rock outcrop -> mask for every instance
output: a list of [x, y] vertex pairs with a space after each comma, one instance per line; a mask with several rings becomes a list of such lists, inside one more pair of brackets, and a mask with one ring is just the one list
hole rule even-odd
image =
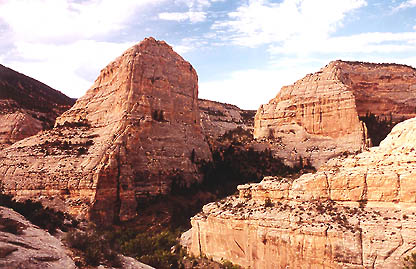
[[60, 241], [45, 231], [33, 225], [22, 216], [10, 209], [4, 207], [0, 207], [0, 268], [26, 268], [30, 269], [45, 268], [77, 268], [72, 260], [67, 253], [68, 251]]
[[75, 105], [58, 118], [54, 128], [18, 142], [0, 152], [0, 178], [3, 190], [19, 199], [34, 198], [77, 216], [88, 217], [101, 222], [110, 224], [114, 221], [131, 219], [137, 215], [141, 199], [146, 199], [150, 196], [168, 193], [172, 184], [188, 185], [202, 178], [195, 163], [199, 160], [210, 160], [212, 155], [201, 131], [198, 104], [198, 81], [196, 72], [192, 66], [176, 53], [165, 42], [147, 38], [127, 51], [103, 69], [93, 85], [82, 98], [78, 99]]
[[15, 71], [0, 64], [0, 149], [24, 138], [37, 134], [39, 131], [52, 128], [57, 117], [74, 104], [74, 100], [40, 82]]
[[230, 197], [222, 201], [206, 205], [201, 213], [192, 218], [191, 242], [187, 249], [196, 256], [203, 254], [218, 260], [225, 259], [249, 268], [302, 268], [306, 266], [313, 268], [397, 268], [402, 265], [403, 257], [409, 255], [416, 250], [416, 139], [416, 117], [396, 125], [391, 133], [380, 145], [357, 155], [333, 159], [315, 173], [304, 175], [294, 181], [275, 177], [268, 177], [258, 184], [239, 185], [239, 196]]
[[229, 131], [233, 130], [237, 128], [241, 128], [247, 130], [253, 131], [254, 120], [254, 116], [257, 111], [249, 110], [243, 110], [236, 106], [229, 104], [222, 103], [203, 99], [199, 99], [199, 107], [201, 118], [201, 125], [203, 132], [208, 138], [212, 139], [216, 139], [224, 134]]
[[317, 73], [311, 74], [289, 86], [283, 87], [274, 99], [259, 108], [255, 116], [254, 138], [271, 141], [274, 154], [284, 158], [287, 163], [295, 163], [301, 161], [309, 160], [313, 166], [318, 167], [331, 158], [346, 153], [357, 152], [370, 145], [366, 127], [358, 118], [371, 113], [380, 118], [390, 117], [393, 121], [399, 121], [416, 116], [416, 70], [408, 66], [392, 64], [376, 64], [355, 62], [333, 61]]

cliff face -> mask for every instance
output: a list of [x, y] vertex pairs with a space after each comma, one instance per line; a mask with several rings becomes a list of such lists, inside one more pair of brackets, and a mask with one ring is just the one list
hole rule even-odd
[[137, 213], [137, 207], [141, 200], [149, 196], [168, 193], [172, 183], [186, 185], [201, 179], [195, 163], [198, 159], [211, 160], [210, 151], [201, 131], [198, 104], [198, 94], [197, 75], [192, 66], [176, 53], [164, 42], [149, 38], [131, 48], [101, 71], [94, 84], [82, 98], [78, 99], [75, 105], [58, 118], [53, 129], [21, 141], [7, 148], [0, 153], [0, 178], [5, 192], [13, 194], [18, 198], [35, 198], [80, 216], [88, 216], [99, 221], [108, 222], [133, 218]]
[[338, 77], [344, 83], [353, 91], [356, 101], [356, 105], [359, 116], [365, 116], [368, 111], [382, 118], [392, 116], [394, 121], [398, 121], [411, 118], [416, 116], [416, 69], [409, 66], [394, 64], [376, 64], [356, 62], [351, 62], [337, 61], [333, 63], [337, 68]]
[[199, 99], [199, 106], [201, 118], [201, 126], [205, 135], [212, 139], [216, 139], [228, 131], [230, 131], [239, 127], [248, 130], [252, 131], [253, 129], [255, 111], [249, 110], [243, 110], [233, 105], [212, 101], [209, 100]]
[[192, 219], [192, 239], [188, 250], [195, 255], [204, 254], [217, 260], [226, 259], [246, 267], [257, 268], [294, 268], [308, 265], [319, 268], [396, 268], [401, 266], [403, 258], [416, 250], [416, 194], [416, 144], [414, 138], [416, 134], [416, 119], [411, 119], [397, 125], [392, 132], [379, 146], [357, 155], [344, 158], [333, 159], [316, 173], [304, 175], [294, 181], [270, 177], [266, 178], [260, 183], [239, 186], [239, 197], [231, 197], [219, 202], [204, 206], [203, 211]]
[[281, 156], [289, 163], [295, 163], [301, 158], [310, 160], [312, 165], [318, 167], [333, 157], [348, 152], [356, 152], [370, 145], [366, 127], [360, 122], [359, 117], [371, 113], [380, 118], [392, 117], [395, 121], [406, 119], [416, 116], [416, 87], [416, 70], [407, 66], [391, 64], [376, 64], [353, 62], [334, 61], [316, 73], [311, 74], [289, 86], [283, 87], [274, 99], [259, 108], [255, 116], [254, 138], [270, 141], [276, 155]]
[[42, 83], [8, 68], [4, 66], [0, 65], [0, 149], [17, 141], [35, 134], [42, 130], [52, 128], [57, 117], [74, 104], [74, 100]]

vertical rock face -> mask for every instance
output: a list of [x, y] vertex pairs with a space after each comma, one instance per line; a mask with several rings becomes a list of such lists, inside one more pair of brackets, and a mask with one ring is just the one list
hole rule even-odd
[[257, 268], [297, 268], [307, 264], [315, 268], [399, 268], [402, 264], [403, 258], [416, 250], [416, 184], [416, 144], [414, 138], [416, 134], [416, 119], [411, 119], [397, 125], [386, 139], [380, 145], [355, 156], [333, 159], [314, 174], [306, 174], [295, 180], [266, 177], [261, 183], [240, 185], [238, 197], [230, 197], [220, 202], [212, 203], [204, 206], [203, 211], [192, 219], [192, 236], [189, 251], [195, 255], [204, 254], [217, 260], [226, 259], [246, 267]]
[[35, 134], [42, 130], [52, 128], [57, 117], [74, 104], [74, 100], [38, 81], [17, 72], [0, 64], [0, 149], [17, 141]]
[[75, 105], [56, 120], [55, 126], [52, 130], [19, 142], [8, 148], [0, 154], [0, 172], [4, 190], [21, 198], [43, 197], [50, 200], [56, 195], [55, 205], [60, 205], [76, 215], [88, 216], [99, 221], [127, 220], [137, 215], [137, 207], [141, 200], [149, 196], [168, 193], [172, 183], [185, 185], [201, 179], [195, 162], [200, 159], [211, 160], [210, 150], [201, 132], [198, 104], [198, 85], [196, 72], [190, 64], [177, 54], [164, 42], [149, 38], [128, 50], [102, 70], [94, 84], [82, 98], [78, 99]]
[[343, 83], [350, 87], [354, 94], [356, 101], [356, 105], [359, 116], [365, 116], [369, 111], [375, 115], [383, 118], [392, 116], [394, 121], [408, 119], [416, 116], [416, 69], [406, 65], [390, 64], [377, 64], [357, 62], [351, 62], [337, 61], [331, 64], [336, 65], [338, 76]]
[[267, 104], [261, 106], [256, 113], [254, 132], [255, 138], [273, 141], [273, 147], [277, 155], [284, 157], [288, 163], [294, 162], [301, 158], [310, 160], [314, 166], [318, 167], [330, 158], [346, 152], [356, 152], [369, 145], [365, 126], [359, 121], [359, 116], [364, 116], [370, 112], [379, 117], [385, 117], [392, 115], [394, 119], [406, 119], [416, 116], [416, 69], [406, 66], [391, 64], [375, 64], [354, 62], [334, 61], [316, 73], [311, 74], [289, 86], [283, 87], [276, 97]]

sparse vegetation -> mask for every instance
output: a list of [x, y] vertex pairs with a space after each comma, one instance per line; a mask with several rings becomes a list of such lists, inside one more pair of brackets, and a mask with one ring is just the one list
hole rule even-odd
[[403, 266], [404, 269], [416, 269], [416, 253], [414, 253], [410, 254], [411, 255], [405, 257], [404, 259]]
[[0, 205], [5, 207], [10, 208], [19, 213], [31, 222], [36, 225], [43, 229], [48, 230], [51, 234], [55, 233], [59, 229], [65, 231], [70, 227], [75, 226], [79, 223], [68, 215], [50, 208], [44, 207], [40, 202], [36, 202], [29, 200], [22, 202], [18, 202], [12, 199], [12, 196], [4, 194], [0, 194]]
[[227, 260], [224, 260], [222, 263], [221, 268], [226, 269], [240, 269], [243, 268], [239, 266], [234, 264], [231, 262]]

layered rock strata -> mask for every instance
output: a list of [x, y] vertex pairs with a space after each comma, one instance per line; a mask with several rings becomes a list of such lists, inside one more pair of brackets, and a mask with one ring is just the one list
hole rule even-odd
[[211, 154], [207, 143], [201, 131], [198, 104], [198, 83], [196, 71], [165, 42], [149, 38], [131, 48], [103, 69], [93, 85], [82, 98], [78, 99], [74, 106], [57, 119], [53, 129], [18, 142], [0, 152], [0, 178], [3, 190], [21, 199], [28, 198], [35, 198], [78, 216], [89, 217], [98, 221], [110, 223], [114, 221], [132, 219], [137, 213], [140, 200], [150, 196], [169, 193], [172, 184], [187, 185], [202, 178], [195, 163], [199, 160], [210, 160]]
[[201, 120], [201, 126], [204, 134], [208, 137], [212, 139], [216, 139], [221, 136], [227, 132], [235, 129], [240, 128], [247, 130], [253, 131], [254, 119], [255, 111], [249, 110], [243, 110], [236, 106], [229, 104], [222, 103], [203, 99], [199, 99], [199, 105]]
[[396, 268], [402, 266], [403, 258], [416, 250], [416, 143], [414, 139], [416, 132], [416, 119], [411, 119], [397, 125], [386, 139], [380, 145], [355, 156], [333, 159], [314, 174], [306, 174], [293, 181], [274, 177], [269, 177], [257, 184], [248, 184], [239, 186], [239, 196], [230, 197], [222, 201], [206, 205], [201, 213], [192, 218], [191, 240], [189, 251], [195, 255], [206, 255], [217, 260], [226, 259], [245, 267], [256, 268]]
[[284, 158], [287, 163], [295, 163], [309, 160], [313, 166], [318, 167], [330, 158], [345, 153], [357, 152], [370, 145], [365, 126], [360, 121], [359, 117], [371, 113], [380, 118], [391, 117], [395, 122], [416, 116], [416, 70], [407, 66], [391, 64], [377, 64], [354, 62], [334, 61], [316, 73], [308, 75], [292, 85], [283, 87], [274, 99], [259, 108], [255, 117], [254, 137], [261, 140], [268, 140], [276, 155]]
[[22, 139], [36, 134], [42, 130], [52, 128], [57, 117], [74, 104], [74, 100], [42, 83], [4, 66], [0, 65], [0, 149]]

